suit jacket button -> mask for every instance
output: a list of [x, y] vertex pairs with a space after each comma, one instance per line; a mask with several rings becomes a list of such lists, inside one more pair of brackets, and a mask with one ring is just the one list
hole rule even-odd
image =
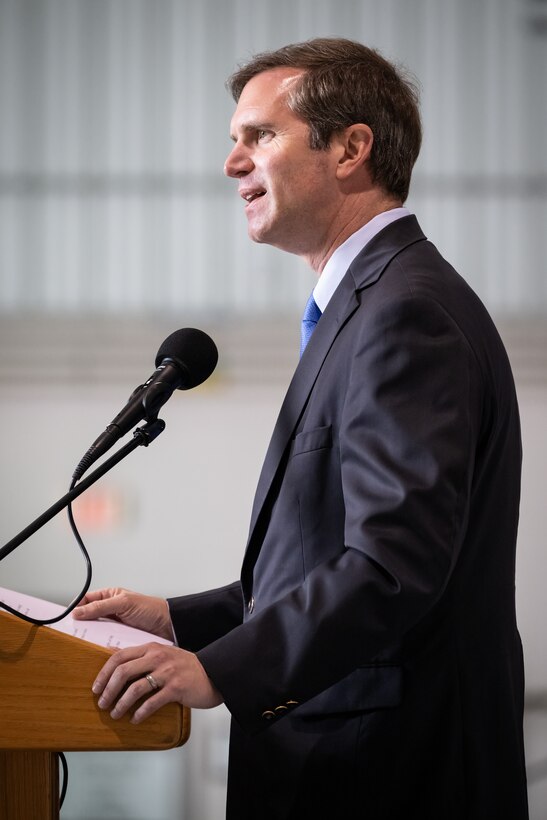
[[275, 716], [274, 712], [270, 710], [267, 710], [262, 713], [262, 717], [267, 720], [272, 720]]
[[247, 609], [248, 607], [248, 613], [251, 615], [254, 609], [255, 603], [254, 595], [253, 597], [252, 595], [248, 602]]
[[279, 716], [288, 711], [288, 710], [287, 706], [281, 705], [274, 709], [275, 714]]

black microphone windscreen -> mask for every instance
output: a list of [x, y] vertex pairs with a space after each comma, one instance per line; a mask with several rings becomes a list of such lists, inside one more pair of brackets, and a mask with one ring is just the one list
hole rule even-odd
[[192, 388], [202, 383], [211, 375], [215, 368], [218, 360], [218, 350], [212, 339], [204, 332], [195, 328], [185, 328], [176, 331], [169, 335], [160, 346], [155, 361], [156, 368], [166, 359], [170, 359], [174, 361], [182, 368], [186, 375], [184, 382], [179, 388], [184, 390]]

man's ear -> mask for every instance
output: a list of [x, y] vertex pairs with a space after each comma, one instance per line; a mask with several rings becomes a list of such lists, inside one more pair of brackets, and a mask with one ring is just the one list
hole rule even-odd
[[337, 169], [337, 178], [341, 180], [347, 179], [358, 170], [361, 169], [370, 157], [371, 152], [374, 139], [372, 130], [367, 124], [359, 123], [347, 127], [335, 137], [339, 142], [339, 148], [344, 150], [339, 150], [339, 159]]

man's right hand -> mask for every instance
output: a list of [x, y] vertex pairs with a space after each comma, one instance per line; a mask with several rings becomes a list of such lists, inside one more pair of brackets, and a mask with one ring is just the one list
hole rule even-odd
[[167, 601], [162, 598], [140, 594], [121, 588], [106, 588], [89, 592], [84, 597], [79, 605], [73, 610], [72, 615], [75, 619], [84, 620], [96, 620], [103, 617], [116, 619], [127, 625], [146, 631], [168, 640], [173, 640], [173, 630]]

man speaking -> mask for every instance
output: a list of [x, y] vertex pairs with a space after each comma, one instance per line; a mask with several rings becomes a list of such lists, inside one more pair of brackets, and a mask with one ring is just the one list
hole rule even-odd
[[114, 615], [128, 623], [178, 640], [177, 648], [151, 644], [114, 653], [92, 685], [102, 707], [119, 717], [153, 689], [153, 695], [136, 708], [136, 723], [170, 700], [201, 709], [224, 702], [232, 715], [227, 816], [232, 820], [331, 820], [343, 818], [446, 820], [524, 819], [528, 817], [522, 731], [523, 661], [515, 614], [515, 548], [519, 501], [521, 450], [517, 401], [507, 355], [484, 305], [421, 232], [416, 218], [403, 207], [422, 138], [415, 86], [375, 51], [352, 41], [326, 38], [293, 45], [255, 57], [230, 78], [229, 85], [237, 105], [231, 124], [233, 147], [224, 170], [237, 184], [251, 239], [299, 255], [319, 274], [303, 320], [302, 354], [279, 415], [259, 479], [240, 581], [224, 588], [166, 601], [117, 589], [91, 592], [75, 614], [82, 618]]

